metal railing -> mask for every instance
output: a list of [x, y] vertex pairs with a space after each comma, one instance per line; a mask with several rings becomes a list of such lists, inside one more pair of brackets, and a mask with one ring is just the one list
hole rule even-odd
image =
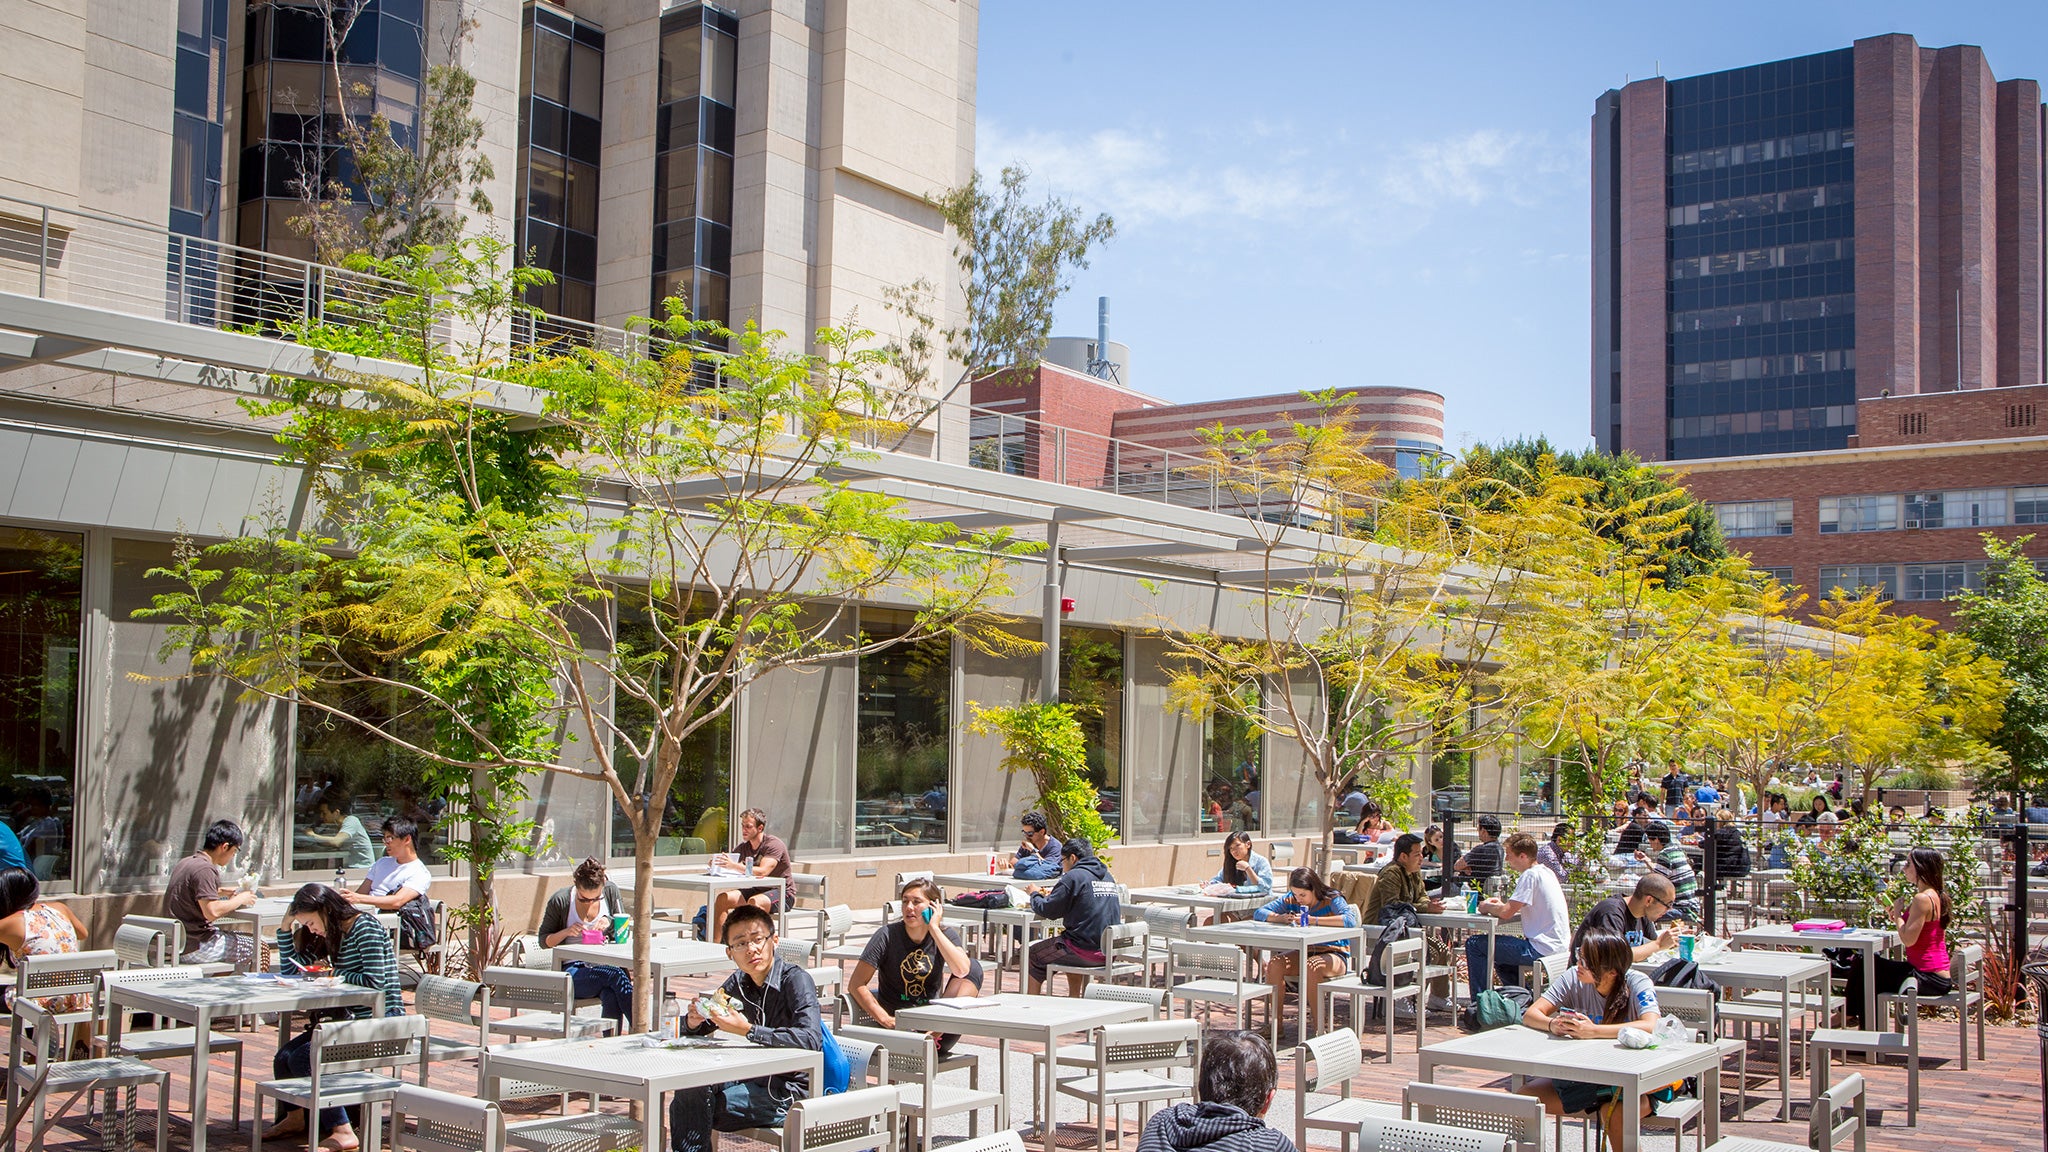
[[[288, 339], [300, 322], [356, 328], [381, 323], [388, 305], [413, 290], [398, 280], [178, 233], [153, 225], [0, 195], [0, 290], [77, 303], [130, 315]], [[878, 390], [864, 403], [879, 430], [867, 435], [867, 446], [887, 452], [963, 462], [977, 468], [1267, 522], [1325, 529], [1332, 527], [1314, 492], [1226, 462], [1073, 429], [972, 404]], [[630, 356], [657, 351], [659, 336], [548, 314], [518, 317], [501, 337], [511, 355], [524, 359], [582, 346]], [[1351, 532], [1374, 531], [1377, 512], [1369, 509], [1364, 523], [1351, 521]]]

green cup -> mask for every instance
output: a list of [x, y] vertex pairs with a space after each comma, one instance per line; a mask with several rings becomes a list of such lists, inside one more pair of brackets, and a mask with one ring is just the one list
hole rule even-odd
[[1695, 936], [1691, 934], [1680, 935], [1678, 942], [1680, 959], [1687, 961], [1693, 961], [1695, 952]]
[[615, 942], [623, 941], [627, 938], [631, 920], [630, 916], [621, 913], [614, 915], [611, 919], [611, 928], [610, 939]]

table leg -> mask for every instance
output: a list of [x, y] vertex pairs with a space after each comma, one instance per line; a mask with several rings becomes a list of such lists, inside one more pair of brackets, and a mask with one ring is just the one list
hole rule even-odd
[[[1312, 999], [1308, 991], [1309, 950], [1305, 941], [1298, 946], [1297, 953], [1298, 1001], [1298, 1039], [1304, 1043], [1315, 1034], [1312, 1018], [1313, 1010]], [[1389, 1001], [1388, 1012], [1392, 1012], [1392, 1005]]]
[[1791, 1059], [1793, 1012], [1791, 1002], [1792, 981], [1787, 980], [1781, 983], [1781, 1028], [1778, 1057], [1781, 1087], [1781, 1121], [1789, 1122], [1791, 1118], [1789, 1078], [1791, 1074]]
[[[210, 1062], [210, 1038], [212, 1015], [210, 1009], [200, 1008], [195, 1013], [194, 1027], [195, 1031], [190, 1082], [191, 1152], [205, 1152], [207, 1137], [207, 1080]], [[255, 1134], [262, 1128], [260, 1115], [252, 1116], [252, 1147], [255, 1143]]]
[[1865, 979], [1864, 984], [1863, 1027], [1867, 1029], [1875, 1029], [1878, 1023], [1877, 1010], [1877, 989], [1875, 981], [1875, 961], [1877, 957], [1877, 944], [1873, 940], [1868, 946], [1861, 948]]
[[1617, 1110], [1617, 1121], [1621, 1126], [1618, 1152], [1639, 1152], [1641, 1136], [1641, 1113], [1642, 1085], [1632, 1082], [1619, 1087], [1623, 1097]]
[[1722, 1062], [1718, 1052], [1714, 1060], [1700, 1075], [1701, 1098], [1706, 1104], [1704, 1119], [1704, 1139], [1707, 1146], [1711, 1147], [1719, 1141], [1720, 1103], [1720, 1082]]
[[646, 1092], [643, 1104], [643, 1149], [660, 1150], [667, 1146], [661, 1142], [663, 1138], [662, 1092], [651, 1085]]
[[1057, 1068], [1055, 1057], [1058, 1036], [1049, 1028], [1044, 1037], [1043, 1050], [1039, 1058], [1043, 1065], [1043, 1096], [1036, 1104], [1040, 1109], [1039, 1124], [1045, 1152], [1057, 1152], [1056, 1137]]
[[999, 1037], [998, 1042], [998, 1055], [997, 1078], [998, 1088], [1003, 1098], [1004, 1111], [1007, 1115], [1010, 1111], [1008, 1068], [1008, 1061], [1011, 1051], [1011, 1041], [1006, 1037]]

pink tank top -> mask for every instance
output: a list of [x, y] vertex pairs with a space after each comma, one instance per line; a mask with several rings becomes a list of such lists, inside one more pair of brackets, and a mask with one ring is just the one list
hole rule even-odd
[[1905, 958], [1918, 971], [1947, 975], [1951, 969], [1951, 958], [1945, 942], [1945, 932], [1938, 917], [1929, 920], [1924, 926], [1916, 942], [1905, 949]]

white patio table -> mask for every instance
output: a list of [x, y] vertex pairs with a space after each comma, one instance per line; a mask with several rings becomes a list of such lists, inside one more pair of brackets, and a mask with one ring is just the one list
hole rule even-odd
[[[1724, 1055], [1735, 1050], [1736, 1041], [1666, 1045], [1651, 1049], [1623, 1049], [1617, 1040], [1566, 1040], [1518, 1024], [1428, 1045], [1419, 1054], [1418, 1080], [1433, 1084], [1437, 1067], [1465, 1067], [1524, 1077], [1548, 1077], [1617, 1086], [1624, 1100], [1634, 1100], [1646, 1093], [1687, 1077], [1699, 1077], [1701, 1099], [1710, 1103], [1704, 1110], [1705, 1142], [1711, 1146], [1719, 1137], [1719, 1073]], [[1640, 1108], [1623, 1106], [1618, 1111], [1621, 1119], [1620, 1152], [1637, 1152], [1640, 1145]]]
[[[697, 893], [707, 907], [714, 902], [715, 895], [720, 891], [772, 888], [785, 885], [785, 878], [744, 875], [714, 875], [701, 871], [659, 872], [647, 881], [655, 890], [674, 890]], [[785, 898], [778, 903], [777, 930], [779, 935], [786, 934], [786, 922], [790, 901], [785, 887]]]
[[[1711, 959], [1697, 962], [1701, 972], [1725, 988], [1778, 992], [1781, 1012], [1778, 1064], [1781, 1087], [1781, 1116], [1790, 1116], [1790, 1065], [1792, 1028], [1795, 1012], [1792, 998], [1794, 991], [1816, 981], [1821, 988], [1822, 1021], [1829, 1019], [1831, 965], [1826, 958], [1796, 953], [1755, 949], [1726, 951]], [[1678, 954], [1667, 949], [1634, 966], [1648, 975]], [[1741, 1086], [1746, 1103], [1747, 1083]], [[1803, 1005], [1797, 1013], [1803, 1015]]]
[[[649, 960], [654, 985], [665, 993], [670, 977], [705, 975], [727, 972], [735, 967], [722, 945], [678, 938], [650, 940]], [[631, 969], [633, 962], [631, 941], [612, 944], [561, 944], [551, 950], [551, 959], [557, 971], [574, 962]]]
[[[1304, 926], [1255, 921], [1242, 921], [1189, 928], [1188, 939], [1200, 942], [1230, 944], [1263, 951], [1295, 951], [1298, 958], [1297, 974], [1305, 974], [1310, 950], [1313, 946], [1351, 942], [1355, 945], [1346, 964], [1355, 969], [1366, 938], [1366, 929], [1362, 927], [1322, 926]], [[1304, 1040], [1314, 1034], [1314, 1004], [1307, 1002], [1307, 980], [1301, 979], [1297, 989], [1299, 1034]]]
[[1032, 1104], [1046, 1152], [1056, 1152], [1057, 1070], [1053, 1062], [1060, 1037], [1072, 1034], [1091, 1033], [1104, 1025], [1149, 1019], [1153, 1010], [1148, 1004], [1014, 993], [986, 997], [941, 999], [920, 1007], [900, 1009], [895, 1015], [898, 1030], [937, 1032], [996, 1039], [1000, 1067], [1006, 1068], [1011, 1041], [1038, 1042], [1042, 1047], [1038, 1057], [1042, 1064], [1041, 1097]]
[[547, 1040], [493, 1047], [481, 1057], [484, 1096], [496, 1100], [503, 1080], [533, 1081], [565, 1089], [637, 1101], [642, 1105], [643, 1149], [667, 1149], [663, 1131], [666, 1113], [661, 1100], [665, 1093], [787, 1073], [808, 1072], [815, 1087], [822, 1077], [822, 1053], [808, 1049], [765, 1047], [725, 1036], [692, 1037], [666, 1042], [648, 1033], [574, 1041]]
[[1877, 1022], [1875, 960], [1879, 955], [1897, 946], [1898, 933], [1887, 929], [1857, 928], [1842, 933], [1797, 931], [1789, 924], [1767, 924], [1752, 927], [1734, 935], [1731, 940], [1737, 949], [1782, 949], [1793, 948], [1809, 951], [1820, 951], [1832, 948], [1851, 948], [1859, 952], [1864, 969], [1864, 1002], [1862, 1018], [1866, 1028]]
[[[115, 983], [106, 988], [109, 1006], [107, 1022], [109, 1048], [119, 1044], [123, 1022], [132, 1011], [169, 1017], [194, 1026], [196, 1036], [207, 1037], [216, 1019], [268, 1013], [279, 1013], [280, 1040], [282, 1044], [288, 1014], [329, 1008], [368, 1007], [374, 1015], [381, 1015], [381, 991], [344, 983], [335, 978], [316, 980], [245, 974], [214, 978], [175, 979], [156, 982]], [[207, 1136], [209, 1045], [197, 1042], [193, 1053], [190, 1081], [191, 1117], [191, 1152], [205, 1152]], [[251, 1120], [260, 1127], [260, 1116]]]

